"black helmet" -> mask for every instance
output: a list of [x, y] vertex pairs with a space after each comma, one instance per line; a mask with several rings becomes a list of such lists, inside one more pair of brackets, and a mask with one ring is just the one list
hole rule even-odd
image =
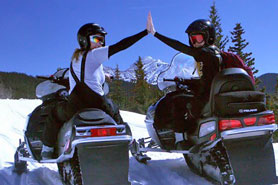
[[[214, 43], [215, 39], [215, 34], [216, 36], [215, 29], [215, 28], [213, 24], [208, 20], [203, 19], [199, 19], [197, 20], [196, 20], [189, 25], [185, 32], [189, 35], [192, 33], [199, 33], [203, 34], [205, 40], [205, 44], [208, 45], [212, 45]], [[189, 38], [189, 42], [191, 46], [192, 44]]]
[[[97, 24], [93, 23], [89, 23], [84, 25], [78, 30], [77, 36], [79, 44], [81, 49], [85, 49], [86, 50], [90, 49], [90, 45], [89, 36], [92, 35], [97, 34], [97, 33], [102, 35], [104, 38], [107, 33], [104, 29], [104, 28]], [[105, 43], [104, 44], [105, 46]]]

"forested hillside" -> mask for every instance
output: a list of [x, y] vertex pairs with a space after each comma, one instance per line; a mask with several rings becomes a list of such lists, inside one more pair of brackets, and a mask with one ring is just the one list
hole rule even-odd
[[25, 75], [27, 74], [12, 72], [0, 72], [0, 98], [3, 99], [9, 98], [10, 99], [17, 99], [22, 98], [31, 99], [36, 98], [35, 93], [35, 89], [36, 85], [40, 82], [40, 80], [35, 78], [36, 77]]
[[275, 88], [277, 83], [277, 81], [278, 73], [268, 73], [264, 74], [258, 77], [261, 82], [259, 85], [259, 88], [262, 89], [264, 88], [266, 93], [270, 94], [274, 94], [276, 90]]

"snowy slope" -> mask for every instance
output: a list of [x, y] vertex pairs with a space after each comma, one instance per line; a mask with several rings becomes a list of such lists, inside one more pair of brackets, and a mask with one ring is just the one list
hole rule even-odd
[[[1, 148], [0, 153], [0, 185], [60, 185], [62, 184], [55, 164], [42, 165], [35, 163], [29, 163], [29, 172], [21, 175], [20, 176], [12, 172], [12, 168], [13, 156], [18, 143], [19, 138], [23, 138], [23, 130], [25, 126], [25, 121], [26, 117], [35, 107], [42, 102], [39, 100], [0, 100], [0, 122], [1, 126], [0, 135], [0, 144]], [[204, 179], [192, 173], [187, 166], [182, 155], [178, 154], [149, 153], [149, 156], [153, 159], [146, 165], [138, 163], [133, 157], [130, 157], [129, 177], [132, 185], [209, 185], [211, 184]], [[142, 115], [125, 111], [120, 111], [123, 117], [130, 125], [135, 138], [145, 137], [148, 136], [144, 123], [144, 115]], [[277, 154], [278, 147], [274, 146]]]

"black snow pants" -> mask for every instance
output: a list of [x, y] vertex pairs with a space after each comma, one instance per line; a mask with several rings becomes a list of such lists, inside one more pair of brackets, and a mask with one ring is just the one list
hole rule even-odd
[[89, 87], [84, 84], [78, 84], [70, 95], [67, 101], [66, 100], [57, 102], [52, 108], [52, 109], [48, 115], [44, 128], [42, 140], [43, 144], [52, 147], [54, 146], [57, 140], [57, 136], [62, 125], [73, 117], [73, 115], [82, 109], [87, 108], [97, 108], [102, 110], [112, 117], [118, 124], [125, 124], [122, 119], [120, 115], [119, 110], [110, 100], [105, 97], [107, 96], [101, 96], [93, 91], [89, 89]]

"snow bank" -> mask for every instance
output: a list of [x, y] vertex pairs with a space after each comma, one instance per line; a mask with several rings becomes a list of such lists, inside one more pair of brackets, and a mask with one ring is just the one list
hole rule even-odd
[[[43, 165], [36, 163], [28, 163], [29, 172], [21, 175], [18, 175], [12, 172], [13, 157], [20, 138], [23, 139], [23, 131], [26, 125], [25, 122], [28, 114], [37, 106], [42, 102], [39, 100], [28, 100], [24, 99], [16, 100], [0, 100], [0, 122], [1, 126], [0, 133], [0, 144], [1, 148], [0, 153], [0, 185], [61, 185], [62, 183], [58, 173], [56, 164], [51, 164]], [[170, 154], [153, 152], [155, 153], [147, 153], [153, 159], [146, 165], [138, 163], [133, 157], [130, 157], [129, 177], [132, 185], [182, 185], [180, 184], [189, 185], [210, 185], [211, 183], [200, 177], [192, 173], [186, 164], [181, 154]], [[128, 122], [133, 133], [134, 138], [148, 137], [148, 133], [145, 127], [144, 121], [145, 115], [124, 111], [120, 111], [124, 121]], [[274, 144], [277, 162], [278, 160], [278, 144]]]

